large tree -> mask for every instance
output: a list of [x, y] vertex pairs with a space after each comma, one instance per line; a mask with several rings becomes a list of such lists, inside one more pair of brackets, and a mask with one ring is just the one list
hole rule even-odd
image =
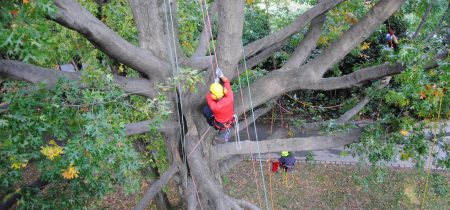
[[[134, 44], [119, 35], [101, 20], [74, 0], [54, 0], [56, 13], [48, 16], [49, 19], [80, 34], [113, 61], [137, 71], [140, 77], [136, 78], [115, 74], [113, 82], [122, 87], [126, 93], [135, 94], [151, 99], [161, 97], [157, 84], [166, 82], [178, 74], [178, 69], [196, 69], [203, 73], [202, 83], [196, 84], [197, 92], [182, 91], [181, 86], [177, 86], [177, 91], [165, 92], [172, 113], [159, 130], [163, 135], [171, 167], [164, 172], [158, 181], [154, 182], [142, 201], [138, 204], [137, 209], [143, 209], [172, 177], [176, 177], [188, 209], [195, 209], [199, 206], [206, 209], [258, 209], [255, 205], [226, 194], [221, 182], [221, 163], [235, 160], [237, 155], [249, 154], [257, 151], [263, 153], [269, 152], [314, 150], [332, 148], [358, 142], [362, 129], [357, 128], [344, 132], [321, 136], [299, 137], [295, 127], [289, 128], [295, 132], [288, 132], [282, 128], [268, 139], [260, 139], [259, 143], [251, 139], [243, 140], [241, 149], [236, 149], [235, 144], [212, 144], [214, 133], [200, 116], [201, 107], [205, 105], [204, 96], [214, 78], [214, 69], [218, 65], [229, 78], [236, 78], [245, 70], [244, 66], [249, 69], [264, 61], [287, 44], [289, 39], [300, 33], [304, 36], [300, 41], [291, 55], [281, 67], [258, 78], [242, 90], [244, 95], [235, 94], [235, 110], [237, 115], [242, 115], [259, 107], [255, 112], [256, 119], [270, 110], [273, 101], [282, 95], [293, 91], [304, 90], [335, 90], [360, 86], [385, 77], [398, 74], [407, 69], [409, 64], [392, 62], [363, 68], [345, 75], [328, 77], [327, 73], [348, 54], [362, 43], [405, 3], [405, 0], [380, 0], [369, 7], [368, 11], [353, 21], [351, 27], [340, 35], [317, 55], [310, 55], [317, 48], [329, 12], [344, 1], [340, 0], [321, 0], [295, 18], [287, 26], [243, 46], [244, 14], [246, 1], [224, 0], [217, 0], [211, 3], [198, 2], [205, 7], [209, 4], [209, 9], [203, 19], [203, 29], [198, 40], [197, 47], [190, 57], [185, 54], [180, 44], [177, 2], [172, 0], [128, 0], [138, 35], [138, 45]], [[82, 74], [61, 72], [29, 64], [16, 60], [0, 60], [0, 75], [33, 83], [45, 82], [49, 87], [53, 87], [61, 76], [77, 83], [81, 89], [87, 87], [81, 80]], [[125, 132], [128, 136], [149, 132], [151, 120], [126, 124]], [[345, 122], [361, 110], [369, 99], [365, 99], [337, 121]], [[245, 127], [251, 122], [243, 121], [240, 128]], [[426, 68], [436, 67], [437, 63], [430, 63]], [[218, 31], [211, 32], [216, 24]]]

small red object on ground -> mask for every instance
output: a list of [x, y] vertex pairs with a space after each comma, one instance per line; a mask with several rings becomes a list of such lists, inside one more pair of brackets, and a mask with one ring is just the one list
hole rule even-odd
[[280, 162], [276, 161], [277, 162], [272, 162], [272, 172], [277, 172], [280, 165]]

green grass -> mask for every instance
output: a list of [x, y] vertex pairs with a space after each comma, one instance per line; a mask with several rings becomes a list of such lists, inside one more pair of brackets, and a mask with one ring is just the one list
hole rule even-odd
[[[270, 191], [267, 166], [264, 167], [266, 186], [270, 204], [276, 209], [419, 209], [424, 193], [426, 173], [411, 169], [388, 169], [387, 174], [384, 178], [384, 182], [380, 183], [371, 181], [361, 181], [370, 175], [369, 171], [355, 166], [337, 166], [318, 164], [314, 165], [300, 164], [290, 174], [288, 180], [288, 187], [283, 181], [283, 177], [281, 173], [272, 174], [272, 190]], [[226, 188], [231, 196], [247, 200], [259, 206], [253, 172], [244, 170], [245, 168], [249, 168], [250, 162], [243, 162], [227, 174], [229, 181]], [[450, 174], [446, 171], [430, 175], [428, 187], [428, 193], [424, 209], [450, 209], [450, 199], [449, 192]], [[264, 206], [264, 193], [262, 189], [261, 180], [258, 180], [261, 199]], [[355, 175], [360, 178], [360, 182], [356, 182]], [[269, 199], [271, 194], [273, 198], [273, 202]]]

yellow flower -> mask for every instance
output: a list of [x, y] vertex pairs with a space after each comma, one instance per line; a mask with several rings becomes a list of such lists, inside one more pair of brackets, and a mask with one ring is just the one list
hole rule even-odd
[[321, 35], [319, 38], [318, 42], [316, 43], [319, 45], [324, 45], [328, 43], [328, 38]]
[[369, 48], [370, 48], [370, 43], [365, 42], [361, 45], [363, 46], [360, 46], [361, 51], [363, 51]]
[[23, 163], [14, 163], [11, 165], [11, 169], [12, 168], [16, 170], [24, 168], [27, 166], [27, 162]]
[[401, 135], [406, 136], [410, 133], [409, 132], [405, 130], [401, 130], [400, 133]]
[[79, 177], [79, 173], [75, 167], [71, 164], [68, 169], [63, 172], [62, 175], [64, 178], [65, 179], [70, 179], [68, 180], [73, 179]]
[[57, 143], [53, 140], [52, 140], [48, 143], [52, 145], [53, 146], [49, 146], [41, 147], [41, 148], [40, 152], [49, 159], [52, 160], [56, 157], [57, 157], [64, 153], [63, 150], [63, 148], [56, 144]]

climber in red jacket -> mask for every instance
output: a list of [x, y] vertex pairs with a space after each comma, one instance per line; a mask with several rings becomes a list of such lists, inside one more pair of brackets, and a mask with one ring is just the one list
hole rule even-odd
[[[231, 88], [229, 79], [224, 76], [220, 68], [216, 68], [216, 78], [214, 83], [210, 87], [210, 91], [206, 94], [207, 105], [203, 108], [202, 112], [207, 121], [209, 125], [220, 131], [226, 131], [225, 137], [225, 141], [228, 141], [230, 136], [230, 129], [234, 124], [234, 102], [233, 93]], [[219, 83], [222, 81], [223, 85]]]

